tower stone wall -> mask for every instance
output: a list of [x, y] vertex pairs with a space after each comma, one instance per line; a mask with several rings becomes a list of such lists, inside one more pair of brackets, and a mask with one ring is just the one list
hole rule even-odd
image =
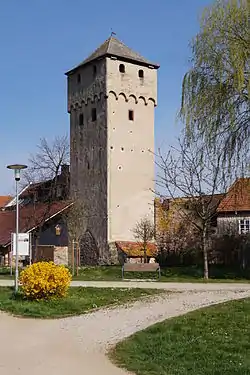
[[[132, 231], [137, 221], [148, 215], [153, 223], [154, 217], [154, 112], [157, 99], [157, 74], [155, 69], [117, 60], [107, 59], [107, 111], [108, 133], [108, 240], [112, 242], [117, 240], [124, 241], [133, 241], [133, 235]], [[120, 64], [124, 64], [125, 72], [121, 73], [119, 69]], [[143, 71], [143, 78], [139, 78], [139, 71]], [[132, 121], [129, 117], [129, 111], [132, 111]]]
[[[87, 227], [82, 237], [88, 239], [83, 247], [85, 252], [87, 244], [94, 244], [96, 255], [91, 259], [98, 259], [99, 263], [109, 263], [111, 258], [114, 259], [114, 248], [112, 244], [116, 241], [133, 241], [133, 235], [132, 231], [137, 221], [146, 216], [154, 221], [154, 110], [157, 103], [157, 69], [149, 63], [126, 58], [129, 52], [128, 48], [115, 39], [110, 38], [91, 57], [68, 73], [68, 111], [70, 115], [71, 180], [71, 196], [81, 198], [86, 209]], [[101, 54], [104, 45], [107, 51]], [[108, 250], [112, 248], [112, 255]]]

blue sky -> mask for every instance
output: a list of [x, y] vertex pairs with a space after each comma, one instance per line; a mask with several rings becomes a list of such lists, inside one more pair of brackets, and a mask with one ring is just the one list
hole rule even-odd
[[106, 0], [87, 1], [81, 0], [8, 0], [0, 3], [0, 42], [1, 50], [0, 67], [1, 71], [0, 86], [0, 122], [1, 136], [0, 159], [0, 175], [1, 179], [0, 194], [13, 193], [13, 177], [11, 171], [6, 170], [6, 165], [15, 162], [28, 163], [29, 154], [35, 151], [41, 137], [52, 138], [69, 132], [69, 120], [66, 103], [66, 78], [64, 74], [67, 70], [80, 62], [110, 36], [111, 28], [117, 33], [117, 37], [130, 47], [146, 57], [160, 64], [158, 83], [158, 104], [155, 123], [156, 147], [162, 147], [173, 142], [180, 130], [176, 123], [176, 114], [180, 104], [182, 78], [188, 68], [190, 55], [189, 42], [199, 29], [198, 20], [204, 6], [209, 5], [212, 0], [128, 0], [124, 1]]

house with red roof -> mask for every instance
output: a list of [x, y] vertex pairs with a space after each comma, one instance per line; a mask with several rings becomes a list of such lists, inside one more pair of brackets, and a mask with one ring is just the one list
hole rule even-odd
[[236, 180], [220, 203], [217, 210], [217, 221], [218, 233], [220, 234], [229, 232], [234, 233], [242, 234], [246, 234], [250, 233], [250, 178], [240, 178]]
[[[30, 233], [32, 241], [32, 255], [35, 256], [35, 251], [37, 246], [51, 246], [64, 247], [68, 246], [68, 235], [65, 223], [64, 216], [73, 203], [69, 199], [69, 169], [64, 166], [55, 185], [53, 180], [48, 180], [43, 182], [30, 184], [20, 191], [18, 198], [19, 204], [19, 233]], [[11, 242], [11, 234], [16, 232], [16, 198], [7, 197], [9, 199], [3, 200], [4, 204], [0, 208], [0, 250], [1, 262], [6, 264], [10, 262]], [[51, 186], [53, 186], [53, 196], [51, 195], [52, 190]]]
[[12, 199], [12, 197], [10, 196], [0, 196], [0, 209], [6, 206]]

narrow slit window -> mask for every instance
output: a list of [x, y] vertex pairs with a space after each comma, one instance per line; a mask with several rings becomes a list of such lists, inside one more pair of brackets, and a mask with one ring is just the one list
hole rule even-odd
[[79, 73], [77, 76], [77, 83], [80, 84], [81, 82], [81, 75]]
[[96, 121], [97, 116], [96, 112], [96, 108], [93, 108], [91, 113], [92, 115], [92, 121]]
[[119, 67], [120, 74], [121, 73], [125, 73], [125, 65], [124, 64], [120, 64]]
[[138, 73], [139, 77], [140, 78], [144, 78], [144, 72], [141, 68]]
[[93, 77], [95, 77], [97, 73], [97, 68], [95, 64], [93, 67]]
[[84, 117], [82, 113], [80, 113], [79, 118], [79, 125], [81, 125], [81, 127], [84, 123]]
[[130, 121], [134, 121], [134, 111], [133, 110], [129, 110], [128, 116]]

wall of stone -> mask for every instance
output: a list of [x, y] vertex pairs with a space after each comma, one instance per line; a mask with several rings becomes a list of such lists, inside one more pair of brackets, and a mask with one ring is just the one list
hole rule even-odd
[[[147, 216], [153, 221], [154, 216], [154, 109], [157, 102], [157, 71], [153, 69], [108, 58], [104, 58], [78, 69], [68, 76], [68, 111], [70, 115], [71, 163], [71, 197], [79, 196], [86, 206], [88, 221], [88, 239], [92, 236], [91, 240], [85, 242], [97, 244], [99, 263], [110, 263], [111, 252], [107, 244], [119, 240], [133, 240], [132, 228], [142, 217]], [[121, 63], [125, 65], [125, 74], [118, 71]], [[92, 111], [95, 107], [97, 118], [92, 122]], [[128, 111], [133, 111], [134, 116], [133, 121], [129, 120]], [[139, 77], [139, 70], [143, 70], [144, 78]], [[81, 125], [80, 115], [83, 120]]]
[[[83, 200], [86, 211], [88, 235], [83, 234], [86, 243], [81, 242], [82, 251], [89, 254], [92, 250], [96, 253], [96, 249], [85, 249], [92, 243], [96, 243], [98, 250], [98, 259], [107, 259], [107, 134], [105, 86], [105, 59], [96, 63], [88, 65], [80, 69], [71, 76], [68, 77], [68, 89], [69, 93], [68, 104], [70, 115], [71, 160], [71, 197], [78, 196]], [[96, 109], [96, 121], [92, 117], [92, 110]], [[81, 74], [81, 84], [78, 83], [78, 74]], [[96, 66], [96, 73], [93, 77], [93, 67]], [[80, 123], [80, 115], [83, 115], [83, 124]], [[93, 240], [89, 241], [91, 235]]]
[[55, 245], [54, 250], [54, 263], [58, 265], [68, 265], [69, 263], [68, 251], [68, 247], [67, 246], [63, 247], [56, 247]]
[[[154, 112], [157, 99], [157, 70], [129, 63], [107, 58], [107, 88], [108, 144], [108, 240], [112, 242], [117, 240], [132, 241], [134, 236], [132, 230], [138, 221], [147, 216], [154, 222]], [[119, 66], [122, 62], [125, 68], [125, 73], [119, 72]], [[142, 69], [144, 73], [144, 79], [139, 78], [138, 73]], [[129, 111], [133, 111], [133, 120], [129, 119]]]

